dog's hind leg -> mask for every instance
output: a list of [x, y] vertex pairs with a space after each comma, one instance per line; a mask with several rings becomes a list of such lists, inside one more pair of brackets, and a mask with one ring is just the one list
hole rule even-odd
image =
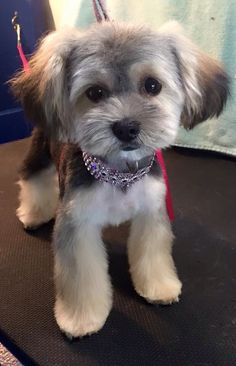
[[20, 178], [18, 182], [20, 189], [19, 199], [20, 204], [17, 210], [17, 215], [19, 219], [23, 224], [25, 229], [34, 229], [51, 220], [55, 216], [58, 200], [58, 180], [55, 166], [52, 161], [48, 142], [44, 135], [42, 130], [36, 128], [33, 133], [31, 144], [28, 152], [20, 170]]

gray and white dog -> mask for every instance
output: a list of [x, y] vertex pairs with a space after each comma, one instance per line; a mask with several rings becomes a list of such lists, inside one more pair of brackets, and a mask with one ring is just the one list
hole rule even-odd
[[170, 22], [158, 32], [142, 27], [107, 22], [94, 26], [84, 33], [74, 30], [54, 31], [44, 39], [30, 61], [30, 71], [18, 74], [11, 82], [14, 93], [21, 101], [28, 116], [36, 124], [31, 146], [20, 173], [20, 205], [16, 213], [25, 228], [35, 228], [56, 216], [53, 242], [55, 261], [55, 279], [56, 291], [55, 316], [60, 329], [70, 337], [82, 336], [96, 332], [104, 325], [112, 305], [112, 291], [105, 248], [101, 236], [102, 228], [108, 225], [117, 225], [128, 220], [132, 220], [128, 245], [128, 258], [132, 280], [137, 293], [149, 301], [167, 304], [178, 301], [182, 287], [171, 255], [173, 236], [165, 205], [166, 188], [158, 164], [154, 158], [155, 150], [165, 148], [174, 142], [178, 128], [181, 123], [187, 128], [191, 128], [198, 123], [221, 113], [228, 95], [228, 78], [220, 65], [202, 52], [184, 36], [178, 24]]

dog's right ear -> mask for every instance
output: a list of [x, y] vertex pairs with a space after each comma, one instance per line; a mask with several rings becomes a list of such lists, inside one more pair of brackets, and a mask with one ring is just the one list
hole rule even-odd
[[73, 48], [76, 41], [78, 41], [78, 34], [76, 30], [70, 31], [56, 31], [51, 33], [44, 38], [36, 51], [29, 61], [29, 70], [25, 71], [19, 71], [9, 83], [14, 94], [22, 104], [27, 116], [33, 123], [46, 129], [52, 137], [60, 138], [64, 141], [67, 137], [67, 127], [69, 122], [68, 107], [68, 90], [66, 70], [68, 58]]
[[184, 106], [181, 117], [181, 122], [185, 128], [192, 128], [197, 124], [215, 116], [218, 117], [223, 110], [229, 94], [229, 78], [222, 65], [203, 52], [187, 38], [184, 35], [181, 26], [175, 22], [168, 22], [160, 30], [170, 48], [178, 69], [178, 75], [182, 85], [185, 97]]

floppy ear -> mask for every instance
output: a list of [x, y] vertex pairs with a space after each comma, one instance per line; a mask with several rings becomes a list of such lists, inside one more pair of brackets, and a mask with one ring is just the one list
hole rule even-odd
[[181, 123], [187, 128], [191, 128], [199, 123], [215, 116], [218, 117], [222, 111], [226, 103], [227, 98], [229, 94], [229, 78], [221, 65], [203, 52], [182, 34], [182, 30], [178, 23], [174, 22], [170, 22], [162, 27], [161, 32], [167, 36], [171, 46], [171, 50], [175, 58], [178, 69], [179, 77], [182, 84], [185, 96], [184, 106], [181, 117]]
[[74, 41], [78, 39], [78, 33], [74, 30], [68, 31], [52, 32], [41, 41], [39, 47], [29, 61], [29, 71], [20, 71], [10, 82], [11, 88], [14, 94], [21, 102], [27, 116], [33, 123], [46, 129], [47, 133], [51, 134], [53, 137], [66, 138], [67, 134], [66, 129], [69, 117], [68, 112], [68, 90], [66, 70], [67, 64], [67, 60], [74, 45]]

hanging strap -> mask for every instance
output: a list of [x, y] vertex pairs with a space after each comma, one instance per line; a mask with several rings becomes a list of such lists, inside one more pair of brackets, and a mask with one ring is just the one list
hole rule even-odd
[[29, 71], [30, 67], [29, 68], [29, 64], [26, 58], [21, 45], [17, 45], [17, 50], [18, 48], [19, 55], [21, 59], [23, 67], [25, 71]]
[[108, 21], [110, 20], [108, 14], [105, 3], [105, 0], [93, 0], [93, 3], [94, 11], [97, 22]]
[[29, 71], [29, 64], [25, 56], [24, 52], [22, 48], [21, 39], [21, 27], [19, 23], [18, 22], [18, 13], [15, 11], [14, 15], [12, 19], [12, 23], [13, 27], [16, 32], [17, 36], [17, 47], [22, 64], [25, 71]]

